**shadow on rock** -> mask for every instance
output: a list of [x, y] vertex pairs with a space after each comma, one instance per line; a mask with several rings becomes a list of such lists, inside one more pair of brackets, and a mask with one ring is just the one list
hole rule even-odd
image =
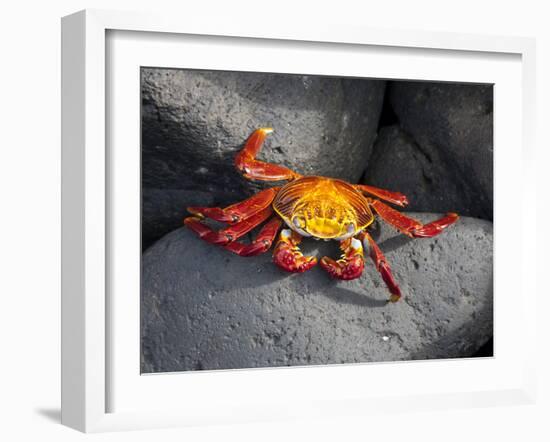
[[365, 293], [359, 293], [349, 289], [336, 285], [336, 282], [333, 282], [333, 288], [323, 293], [323, 295], [339, 303], [343, 303], [371, 308], [380, 307], [386, 307], [389, 301], [374, 298]]

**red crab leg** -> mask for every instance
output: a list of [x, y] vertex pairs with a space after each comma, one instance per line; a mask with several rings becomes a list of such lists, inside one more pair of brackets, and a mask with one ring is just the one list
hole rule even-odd
[[455, 213], [448, 213], [444, 217], [425, 225], [416, 220], [405, 215], [377, 200], [369, 200], [370, 205], [373, 207], [380, 217], [409, 237], [432, 237], [437, 235], [442, 232], [445, 228], [454, 223], [460, 217]]
[[200, 218], [194, 216], [186, 218], [184, 221], [185, 225], [199, 235], [200, 238], [205, 240], [210, 243], [216, 244], [225, 245], [237, 239], [250, 231], [271, 216], [273, 212], [272, 208], [269, 207], [242, 221], [219, 231], [215, 231], [205, 224], [201, 222]]
[[363, 231], [359, 235], [366, 249], [368, 247], [370, 257], [374, 261], [376, 269], [381, 275], [391, 294], [390, 298], [390, 302], [397, 302], [401, 297], [400, 289], [393, 277], [390, 266], [387, 262], [385, 257], [380, 249], [369, 234]]
[[300, 175], [285, 167], [257, 160], [256, 157], [267, 135], [273, 132], [273, 128], [260, 128], [253, 132], [248, 139], [244, 147], [238, 154], [235, 159], [235, 166], [247, 179], [269, 181], [291, 180], [300, 177]]
[[326, 256], [321, 259], [320, 264], [323, 269], [328, 272], [331, 277], [343, 280], [351, 280], [360, 277], [364, 268], [363, 247], [360, 241], [354, 238], [350, 238], [340, 242], [340, 249], [344, 252], [342, 256], [338, 261]]
[[299, 234], [289, 229], [282, 229], [279, 239], [273, 253], [273, 260], [279, 267], [288, 272], [301, 273], [310, 269], [317, 264], [317, 259], [312, 256], [304, 256], [301, 252], [298, 246], [302, 239]]
[[390, 191], [367, 185], [362, 185], [360, 184], [353, 186], [357, 189], [362, 192], [370, 194], [389, 202], [395, 204], [399, 206], [404, 207], [409, 204], [407, 197], [401, 193], [397, 192]]
[[218, 207], [187, 207], [188, 212], [200, 218], [207, 217], [216, 221], [234, 224], [246, 219], [264, 209], [270, 205], [280, 187], [273, 187], [260, 192], [245, 200], [222, 209]]
[[251, 244], [246, 244], [236, 241], [231, 242], [223, 247], [243, 257], [255, 256], [268, 251], [272, 244], [282, 223], [279, 218], [272, 218], [260, 231], [257, 236]]

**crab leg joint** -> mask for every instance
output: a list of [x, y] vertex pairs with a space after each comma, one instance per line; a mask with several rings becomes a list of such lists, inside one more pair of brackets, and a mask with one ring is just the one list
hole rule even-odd
[[[240, 256], [254, 256], [269, 251], [282, 225], [288, 226], [281, 231], [273, 251], [273, 262], [284, 271], [299, 273], [309, 270], [317, 264], [317, 258], [313, 256], [304, 256], [299, 247], [303, 237], [338, 241], [343, 255], [337, 260], [324, 255], [319, 264], [333, 279], [352, 280], [360, 277], [364, 269], [364, 250], [368, 253], [390, 294], [389, 302], [398, 302], [402, 294], [386, 258], [367, 230], [377, 217], [393, 226], [400, 232], [412, 238], [432, 238], [460, 219], [456, 213], [449, 213], [437, 220], [424, 224], [390, 207], [387, 203], [402, 207], [408, 205], [408, 198], [401, 193], [364, 184], [351, 184], [342, 180], [319, 176], [303, 176], [283, 166], [269, 163], [256, 159], [266, 139], [274, 130], [270, 128], [260, 128], [252, 133], [235, 159], [235, 167], [246, 179], [264, 181], [288, 181], [284, 185], [268, 188], [243, 201], [224, 208], [214, 207], [190, 207], [186, 210], [192, 215], [184, 219], [185, 225], [202, 239], [210, 243], [218, 245]], [[255, 239], [248, 244], [238, 241], [242, 237], [264, 223]], [[208, 219], [229, 225], [216, 231], [206, 223]]]

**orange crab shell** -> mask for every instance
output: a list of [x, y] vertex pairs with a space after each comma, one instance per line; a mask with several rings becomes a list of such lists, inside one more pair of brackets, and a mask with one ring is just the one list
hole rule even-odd
[[342, 180], [315, 176], [306, 176], [290, 182], [280, 189], [272, 204], [273, 208], [290, 228], [304, 236], [310, 236], [323, 239], [337, 239], [342, 240], [355, 235], [373, 222], [374, 216], [365, 198], [350, 184]]
[[[378, 188], [364, 184], [353, 185], [342, 180], [316, 176], [303, 176], [283, 166], [264, 162], [256, 158], [265, 139], [273, 130], [269, 128], [260, 128], [253, 132], [235, 159], [235, 166], [246, 178], [263, 181], [291, 181], [282, 187], [272, 187], [259, 192], [247, 199], [224, 208], [216, 207], [188, 207], [191, 216], [185, 218], [184, 223], [201, 238], [210, 243], [219, 245], [240, 256], [254, 256], [269, 251], [284, 221], [290, 228], [281, 231], [273, 253], [273, 260], [281, 269], [291, 272], [305, 272], [317, 264], [316, 257], [302, 255], [299, 245], [303, 236], [339, 240], [343, 255], [336, 261], [326, 255], [319, 261], [321, 266], [331, 277], [344, 280], [359, 278], [364, 268], [363, 245], [368, 247], [369, 254], [391, 294], [389, 301], [396, 302], [401, 298], [400, 289], [393, 277], [390, 267], [383, 253], [365, 229], [374, 221], [373, 211], [381, 218], [409, 237], [428, 238], [439, 234], [459, 218], [457, 214], [452, 212], [437, 220], [424, 224], [393, 209], [382, 201], [404, 207], [408, 204], [407, 197], [401, 193]], [[250, 245], [237, 240], [265, 222]], [[229, 225], [216, 232], [202, 221], [207, 218]], [[278, 216], [272, 216], [276, 212]]]

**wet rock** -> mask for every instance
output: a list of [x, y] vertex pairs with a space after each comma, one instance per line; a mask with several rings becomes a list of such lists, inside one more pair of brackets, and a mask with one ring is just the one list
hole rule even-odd
[[[387, 305], [388, 293], [369, 259], [363, 277], [353, 281], [332, 281], [318, 266], [303, 274], [287, 274], [273, 264], [269, 253], [253, 258], [243, 258], [200, 240], [187, 229], [181, 228], [165, 236], [146, 251], [142, 261], [142, 372], [154, 372], [404, 360], [471, 356], [492, 336], [492, 226], [490, 222], [469, 218], [463, 218], [436, 238], [410, 240], [382, 222], [373, 229], [373, 236], [386, 254], [404, 294], [403, 301]], [[338, 255], [336, 243], [304, 240], [305, 252]], [[412, 214], [424, 222], [436, 218], [433, 214]]]
[[380, 80], [357, 80], [313, 76], [143, 68], [142, 73], [142, 178], [144, 187], [195, 190], [248, 195], [258, 186], [243, 179], [233, 167], [233, 159], [251, 133], [259, 127], [273, 127], [275, 131], [267, 140], [259, 158], [284, 165], [305, 174], [316, 174], [337, 177], [357, 182], [364, 170], [375, 137], [386, 83]]
[[470, 186], [465, 184], [463, 179], [456, 179], [456, 175], [452, 169], [450, 170], [439, 150], [435, 149], [427, 152], [407, 133], [397, 125], [393, 125], [381, 128], [375, 144], [374, 151], [362, 181], [368, 184], [386, 189], [398, 191], [407, 195], [409, 202], [408, 210], [424, 212], [456, 212], [463, 216], [479, 217], [487, 214], [485, 208], [478, 205], [477, 192], [471, 193]]
[[390, 102], [403, 130], [408, 133], [427, 158], [438, 158], [452, 182], [471, 198], [472, 204], [469, 213], [474, 216], [492, 220], [493, 210], [493, 85], [479, 85], [424, 82], [393, 82], [389, 88]]

